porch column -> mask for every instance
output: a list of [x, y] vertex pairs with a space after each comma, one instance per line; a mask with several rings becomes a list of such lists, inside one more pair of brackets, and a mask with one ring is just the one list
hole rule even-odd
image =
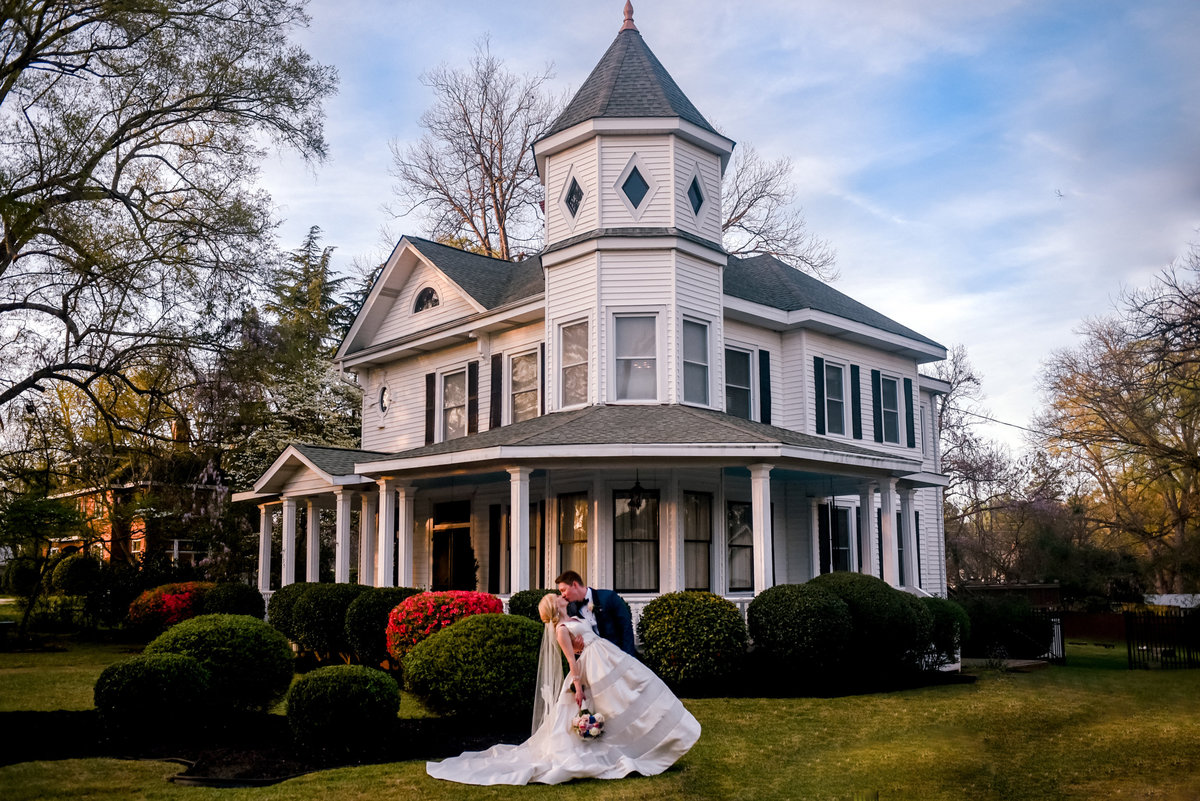
[[306, 523], [306, 580], [310, 583], [319, 582], [320, 547], [319, 512], [316, 498], [311, 498], [307, 500]]
[[810, 579], [820, 575], [823, 567], [820, 560], [820, 536], [819, 513], [819, 499], [815, 497], [808, 497], [809, 509], [809, 529], [811, 533], [811, 574]]
[[377, 481], [379, 488], [379, 513], [377, 537], [375, 587], [394, 587], [393, 581], [395, 546], [396, 496], [395, 489], [395, 479], [383, 478]]
[[752, 532], [754, 567], [754, 592], [757, 594], [773, 585], [773, 544], [771, 540], [771, 502], [770, 475], [773, 465], [765, 464], [750, 465], [752, 492]]
[[412, 586], [414, 582], [414, 544], [413, 540], [415, 495], [417, 489], [409, 484], [394, 488], [398, 503], [397, 508], [398, 530], [396, 559], [398, 567], [399, 582], [401, 586]]
[[272, 523], [272, 513], [269, 504], [260, 504], [259, 557], [258, 588], [260, 592], [270, 592]]
[[509, 591], [514, 592], [530, 589], [529, 551], [530, 547], [529, 481], [532, 470], [526, 467], [508, 468], [510, 479], [510, 574]]
[[883, 568], [883, 580], [891, 586], [896, 587], [899, 582], [899, 567], [897, 545], [896, 520], [895, 479], [886, 479], [880, 483], [881, 517], [881, 531], [882, 543], [880, 557]]
[[915, 489], [906, 487], [899, 489], [901, 520], [900, 540], [903, 544], [904, 557], [903, 562], [903, 585], [911, 587], [919, 586], [918, 560], [914, 508]]
[[877, 577], [878, 572], [875, 554], [876, 542], [875, 530], [876, 521], [874, 497], [875, 493], [875, 484], [871, 482], [861, 482], [859, 486], [859, 525], [858, 529], [859, 549], [862, 554], [862, 558], [859, 568], [859, 572]]
[[350, 524], [352, 495], [351, 491], [340, 488], [335, 490], [336, 517], [335, 540], [335, 566], [334, 581], [340, 583], [349, 583]]
[[295, 499], [284, 497], [282, 504], [283, 509], [282, 522], [282, 560], [281, 587], [295, 582], [295, 547], [297, 503]]
[[373, 586], [375, 579], [375, 549], [377, 534], [375, 515], [377, 508], [377, 495], [370, 492], [363, 492], [360, 497], [361, 503], [359, 524], [359, 559], [358, 578], [359, 584]]

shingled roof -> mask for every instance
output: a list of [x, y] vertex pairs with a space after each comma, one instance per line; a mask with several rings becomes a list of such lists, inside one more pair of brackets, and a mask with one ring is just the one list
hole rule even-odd
[[340, 448], [293, 443], [292, 447], [308, 459], [321, 470], [333, 476], [350, 475], [354, 474], [354, 466], [356, 462], [363, 462], [385, 455], [380, 452]]
[[599, 118], [653, 118], [678, 117], [713, 133], [718, 133], [686, 96], [645, 43], [636, 28], [628, 27], [621, 31], [565, 109], [543, 137], [547, 137], [590, 119]]
[[535, 256], [516, 262], [484, 256], [409, 235], [408, 241], [440, 270], [486, 309], [493, 309], [511, 302], [536, 295], [545, 290], [540, 256]]
[[796, 269], [769, 255], [762, 255], [746, 259], [730, 256], [724, 272], [724, 294], [785, 311], [808, 309], [824, 312], [841, 318], [866, 324], [878, 329], [939, 347], [943, 346], [840, 292], [819, 280]]

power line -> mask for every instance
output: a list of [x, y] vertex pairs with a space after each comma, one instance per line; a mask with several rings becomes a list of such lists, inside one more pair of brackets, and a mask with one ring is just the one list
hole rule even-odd
[[974, 417], [984, 421], [1001, 425], [1043, 436], [1048, 436], [1048, 432], [1041, 430], [1035, 429], [1001, 420], [991, 416], [956, 407], [951, 407], [952, 410], [958, 413]]

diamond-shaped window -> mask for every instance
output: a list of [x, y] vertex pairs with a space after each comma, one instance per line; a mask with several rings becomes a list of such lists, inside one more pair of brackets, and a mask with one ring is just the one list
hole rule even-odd
[[688, 189], [687, 194], [694, 213], [698, 213], [704, 202], [704, 196], [699, 182], [698, 177], [693, 177]]
[[622, 189], [626, 196], [632, 204], [635, 209], [639, 207], [641, 203], [645, 198], [650, 186], [635, 165], [622, 185]]
[[584, 197], [584, 193], [582, 188], [576, 179], [572, 177], [570, 186], [566, 195], [565, 202], [569, 210], [572, 217], [577, 216], [581, 204]]

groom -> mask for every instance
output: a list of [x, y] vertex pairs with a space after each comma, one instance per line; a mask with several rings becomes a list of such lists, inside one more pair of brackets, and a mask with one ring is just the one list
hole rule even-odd
[[555, 579], [559, 593], [568, 600], [568, 613], [587, 621], [598, 635], [612, 642], [630, 655], [637, 656], [629, 607], [616, 592], [609, 590], [600, 590], [587, 587], [578, 573], [569, 569]]

